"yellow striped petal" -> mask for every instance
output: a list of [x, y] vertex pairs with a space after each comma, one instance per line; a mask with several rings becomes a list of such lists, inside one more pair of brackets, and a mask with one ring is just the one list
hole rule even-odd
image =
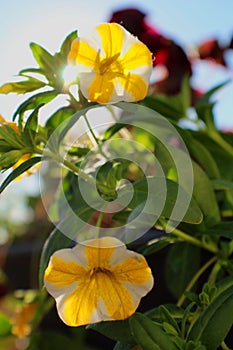
[[124, 37], [124, 32], [123, 27], [116, 23], [101, 23], [96, 29], [98, 32], [101, 38], [102, 44], [102, 48], [105, 55], [105, 57], [109, 58], [119, 54], [121, 54]]
[[114, 80], [109, 74], [99, 75], [101, 74], [96, 74], [94, 79], [88, 87], [87, 85], [85, 90], [84, 86], [85, 82], [83, 84], [81, 81], [81, 86], [83, 95], [88, 99], [91, 101], [100, 103], [101, 104], [108, 103], [110, 102], [114, 92]]
[[131, 43], [133, 44], [129, 47], [129, 49], [125, 54], [123, 57], [121, 62], [123, 69], [126, 69], [127, 71], [136, 69], [143, 66], [150, 67], [151, 67], [152, 70], [152, 55], [148, 48], [142, 43], [138, 41], [138, 42]]
[[98, 59], [99, 53], [87, 42], [80, 39], [77, 39], [72, 43], [71, 50], [68, 56], [68, 61], [72, 61], [85, 66], [94, 68], [96, 60]]
[[77, 280], [81, 280], [83, 275], [87, 271], [79, 264], [76, 263], [78, 262], [72, 261], [66, 262], [65, 260], [54, 255], [51, 260], [50, 264], [46, 270], [44, 278], [45, 282], [51, 283], [52, 284], [58, 288], [66, 286], [77, 282]]
[[129, 73], [128, 74], [128, 75], [124, 77], [119, 77], [119, 83], [123, 86], [124, 90], [124, 101], [130, 102], [137, 101], [144, 99], [147, 93], [148, 87], [148, 86], [141, 76], [135, 74]]

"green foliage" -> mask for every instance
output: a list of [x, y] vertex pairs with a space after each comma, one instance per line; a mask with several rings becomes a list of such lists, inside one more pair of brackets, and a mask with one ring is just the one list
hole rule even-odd
[[161, 326], [152, 321], [147, 317], [141, 314], [137, 313], [131, 317], [130, 322], [130, 327], [137, 344], [139, 344], [143, 349], [148, 350], [166, 350], [168, 349], [173, 350], [177, 350], [177, 346], [173, 343], [172, 338], [169, 334], [165, 332]]
[[87, 326], [89, 330], [89, 328], [99, 332], [104, 335], [116, 341], [119, 341], [126, 344], [134, 344], [135, 342], [134, 338], [131, 333], [130, 326], [130, 319], [126, 319], [122, 321], [114, 321], [114, 323], [110, 322], [102, 322]]
[[205, 345], [208, 350], [216, 349], [221, 343], [225, 338], [232, 326], [233, 322], [233, 316], [232, 312], [233, 302], [233, 282], [231, 278], [231, 281], [227, 280], [227, 285], [225, 282], [223, 285], [222, 291], [218, 293], [211, 303], [207, 306], [197, 319], [191, 328], [189, 335], [189, 339], [194, 340], [200, 340]]
[[158, 94], [151, 96], [149, 95], [143, 100], [142, 104], [158, 112], [162, 115], [172, 120], [177, 120], [187, 117], [187, 109], [190, 105], [190, 94], [189, 77], [184, 77], [180, 94], [174, 95]]
[[15, 93], [20, 94], [30, 92], [41, 88], [45, 86], [46, 84], [43, 82], [37, 79], [30, 77], [28, 79], [20, 82], [11, 83], [7, 83], [1, 86], [0, 89], [0, 93], [5, 94], [11, 93]]
[[41, 161], [43, 159], [40, 157], [32, 157], [21, 164], [10, 173], [2, 183], [0, 187], [0, 193], [13, 181], [19, 176], [21, 175], [28, 170], [33, 166]]
[[176, 244], [171, 247], [167, 256], [166, 267], [166, 275], [167, 285], [172, 294], [177, 298], [181, 296], [185, 290], [189, 282], [200, 266], [200, 248], [191, 245], [186, 243], [181, 242], [177, 242]]
[[7, 318], [4, 314], [0, 313], [0, 337], [2, 337], [10, 334], [11, 328], [12, 326], [10, 321], [9, 318]]
[[[140, 103], [119, 102], [115, 106], [120, 118], [105, 130], [91, 130], [91, 137], [84, 135], [73, 142], [73, 135], [80, 131], [76, 125], [84, 115], [88, 125], [89, 112], [103, 113], [97, 104], [87, 101], [79, 89], [78, 81], [75, 76], [72, 83], [76, 85], [77, 96], [73, 95], [63, 79], [63, 73], [72, 43], [77, 37], [77, 31], [73, 31], [65, 39], [54, 55], [37, 43], [31, 43], [30, 47], [38, 68], [26, 68], [19, 72], [20, 81], [6, 83], [0, 87], [0, 94], [25, 94], [26, 98], [16, 109], [12, 117], [14, 124], [0, 119], [0, 169], [10, 171], [0, 186], [0, 193], [13, 181], [39, 163], [45, 161], [58, 162], [59, 173], [49, 164], [45, 179], [51, 175], [52, 182], [59, 182], [54, 201], [48, 211], [55, 227], [44, 243], [40, 258], [39, 281], [42, 292], [44, 274], [52, 254], [60, 249], [71, 248], [77, 241], [81, 242], [89, 238], [88, 225], [106, 226], [111, 236], [111, 228], [124, 229], [122, 236], [139, 253], [152, 258], [165, 275], [166, 288], [177, 302], [160, 305], [155, 293], [152, 299], [159, 305], [143, 313], [137, 312], [125, 320], [102, 322], [71, 330], [69, 335], [41, 330], [39, 325], [49, 308], [46, 300], [42, 298], [39, 320], [35, 317], [31, 324], [32, 329], [27, 350], [67, 349], [91, 349], [84, 340], [88, 330], [95, 331], [115, 341], [115, 350], [217, 350], [225, 340], [233, 324], [232, 310], [233, 306], [233, 137], [216, 129], [213, 96], [225, 83], [218, 85], [199, 98], [195, 106], [191, 106], [191, 91], [189, 78], [185, 76], [179, 95], [150, 94]], [[43, 125], [40, 119], [41, 110], [60, 95], [66, 95], [67, 103], [48, 115]], [[0, 314], [0, 337], [8, 337], [11, 332], [11, 323], [7, 316]], [[106, 220], [104, 209], [113, 202], [121, 208], [114, 213], [109, 213]], [[141, 230], [145, 227], [156, 228], [156, 234], [141, 237]], [[163, 266], [157, 257], [162, 249], [165, 256]], [[16, 167], [16, 163], [26, 154], [29, 158]], [[194, 119], [189, 117], [189, 108], [196, 114]], [[155, 275], [155, 289], [161, 284]], [[83, 195], [82, 188], [88, 193], [88, 202]], [[107, 107], [115, 119], [114, 109]], [[99, 234], [101, 228], [97, 226], [95, 234]], [[206, 253], [211, 259], [206, 262]]]

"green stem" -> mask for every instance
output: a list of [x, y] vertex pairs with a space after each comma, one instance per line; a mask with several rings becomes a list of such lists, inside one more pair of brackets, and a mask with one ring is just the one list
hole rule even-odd
[[59, 154], [56, 154], [46, 150], [42, 150], [37, 147], [34, 149], [35, 153], [36, 153], [57, 161], [59, 163], [63, 164], [69, 169], [76, 174], [79, 174], [83, 179], [91, 182], [95, 184], [96, 184], [96, 180], [91, 176], [87, 174], [76, 166], [76, 165], [72, 163], [67, 160], [62, 158]]
[[[187, 286], [185, 290], [186, 292], [191, 290], [200, 277], [209, 267], [210, 266], [218, 259], [216, 258], [218, 257], [214, 256], [203, 265], [193, 277]], [[183, 293], [182, 295], [179, 300], [178, 299], [177, 306], [181, 307], [184, 302], [186, 298], [186, 297]]]
[[99, 141], [94, 132], [91, 126], [86, 114], [83, 115], [83, 116], [90, 132], [97, 146], [98, 144], [99, 146]]
[[209, 277], [208, 281], [210, 286], [214, 286], [216, 279], [218, 274], [221, 269], [221, 264], [217, 261], [212, 270]]
[[107, 155], [104, 152], [102, 148], [102, 146], [95, 134], [87, 117], [85, 113], [83, 116], [84, 116], [85, 121], [92, 136], [95, 142], [97, 147], [98, 147], [99, 153], [107, 160], [109, 159]]
[[217, 143], [227, 152], [233, 156], [233, 148], [228, 142], [224, 140], [222, 136], [215, 130], [213, 130], [210, 134], [211, 138]]
[[212, 252], [213, 253], [217, 253], [218, 251], [218, 249], [214, 246], [208, 244], [204, 242], [202, 242], [194, 237], [191, 236], [178, 229], [172, 229], [172, 227], [165, 227], [172, 230], [171, 233], [182, 240], [197, 246], [205, 249]]
[[101, 226], [101, 223], [103, 218], [104, 212], [102, 211], [103, 212], [99, 212], [98, 221], [97, 219], [96, 228], [96, 236], [98, 239], [99, 235], [99, 230]]
[[221, 344], [222, 349], [225, 350], [231, 350], [226, 344], [223, 340], [223, 342]]

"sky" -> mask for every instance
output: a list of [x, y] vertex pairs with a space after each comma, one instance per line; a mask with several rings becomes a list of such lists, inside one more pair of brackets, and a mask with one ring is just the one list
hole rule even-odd
[[[233, 7], [233, 0], [224, 0], [220, 1], [206, 0], [187, 1], [183, 0], [147, 0], [141, 1], [97, 0], [42, 0], [38, 3], [32, 0], [8, 1], [0, 0], [1, 5], [0, 24], [0, 44], [1, 50], [0, 63], [0, 84], [11, 81], [20, 70], [27, 67], [37, 66], [29, 48], [29, 43], [33, 41], [43, 46], [52, 53], [58, 50], [61, 43], [68, 33], [76, 29], [81, 36], [88, 35], [97, 24], [109, 20], [113, 11], [131, 7], [137, 8], [147, 14], [147, 20], [164, 34], [174, 40], [187, 50], [194, 48], [200, 41], [214, 37], [227, 44], [233, 35], [233, 23], [232, 19]], [[227, 58], [231, 61], [232, 69], [227, 71], [221, 67], [204, 62], [195, 68], [196, 73], [193, 78], [193, 84], [199, 88], [206, 90], [223, 81], [233, 78], [233, 51]], [[216, 95], [216, 123], [221, 128], [233, 128], [233, 119], [231, 112], [233, 105], [233, 83], [230, 83]], [[0, 95], [0, 113], [9, 120], [18, 105], [25, 97], [12, 94], [6, 95]]]
[[[162, 34], [167, 36], [174, 40], [185, 49], [189, 50], [194, 48], [200, 41], [214, 37], [218, 39], [224, 44], [228, 44], [233, 34], [233, 22], [232, 18], [233, 8], [233, 0], [223, 0], [219, 1], [205, 0], [188, 1], [184, 0], [150, 0], [138, 1], [102, 0], [42, 0], [38, 1], [30, 0], [0, 0], [1, 9], [0, 14], [0, 46], [1, 50], [0, 61], [0, 81], [1, 85], [15, 78], [19, 70], [29, 67], [35, 67], [36, 64], [29, 47], [29, 42], [35, 42], [43, 46], [52, 53], [57, 51], [65, 37], [72, 31], [78, 29], [80, 36], [88, 35], [95, 26], [110, 19], [112, 12], [131, 7], [136, 8], [146, 13], [148, 22], [160, 30]], [[226, 71], [223, 67], [216, 67], [209, 63], [204, 62], [196, 67], [193, 83], [196, 87], [206, 90], [219, 83], [233, 78], [233, 51], [227, 58], [231, 63], [231, 70]], [[233, 84], [232, 82], [215, 95], [217, 102], [215, 111], [217, 125], [223, 129], [233, 129]], [[9, 95], [0, 95], [0, 114], [10, 120], [19, 103], [24, 100], [24, 96]], [[11, 186], [1, 198], [0, 205], [0, 212], [9, 214], [9, 207], [4, 204], [4, 198], [9, 198], [13, 192], [13, 202], [15, 191], [21, 191], [32, 194], [32, 187], [36, 188], [36, 183], [32, 176], [30, 188], [28, 179], [23, 180], [20, 187], [17, 183]], [[21, 216], [21, 211], [25, 209], [19, 201], [18, 205], [14, 201], [12, 217], [15, 217], [15, 211]]]

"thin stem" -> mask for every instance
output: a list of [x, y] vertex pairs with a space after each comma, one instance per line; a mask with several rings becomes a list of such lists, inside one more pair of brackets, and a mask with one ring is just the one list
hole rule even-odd
[[56, 161], [62, 164], [63, 164], [73, 172], [76, 174], [80, 175], [83, 179], [91, 182], [95, 184], [96, 184], [96, 180], [91, 176], [87, 174], [75, 165], [69, 161], [65, 159], [64, 159], [58, 154], [56, 154], [46, 150], [42, 150], [36, 147], [34, 150], [37, 153]]
[[[210, 266], [217, 260], [217, 257], [215, 255], [214, 257], [207, 261], [198, 271], [193, 277], [187, 286], [185, 290], [186, 292], [191, 290], [200, 277], [209, 267]], [[182, 294], [182, 295], [179, 300], [178, 299], [177, 306], [181, 307], [184, 302], [186, 298], [185, 294]]]
[[101, 226], [101, 224], [103, 217], [104, 213], [102, 210], [100, 213], [99, 211], [98, 221], [97, 219], [96, 228], [96, 236], [98, 239], [99, 235], [99, 231]]
[[212, 270], [209, 277], [208, 282], [210, 286], [214, 286], [217, 276], [221, 269], [221, 264], [217, 261]]
[[[125, 127], [119, 130], [119, 134], [124, 138], [128, 139], [132, 139], [132, 135], [131, 134], [126, 127], [128, 125], [126, 124], [125, 123]], [[117, 119], [116, 115], [112, 106], [110, 105], [108, 105], [106, 106], [108, 110], [109, 110], [112, 115], [113, 118], [116, 123], [120, 123], [120, 120]]]
[[218, 251], [218, 249], [214, 246], [212, 246], [204, 242], [202, 242], [194, 237], [191, 236], [178, 229], [172, 229], [172, 227], [166, 227], [172, 230], [171, 233], [179, 238], [183, 241], [185, 241], [192, 244], [210, 251], [213, 253], [217, 253]]
[[210, 133], [211, 138], [216, 142], [227, 152], [233, 156], [233, 148], [228, 142], [223, 139], [223, 137], [215, 130]]
[[225, 350], [231, 350], [226, 344], [223, 340], [223, 342], [221, 344], [222, 349]]
[[83, 116], [90, 132], [97, 146], [98, 144], [99, 146], [99, 141], [94, 132], [91, 126], [86, 114], [83, 115]]
[[102, 148], [102, 146], [95, 134], [87, 117], [85, 113], [83, 116], [84, 116], [85, 121], [92, 136], [95, 142], [97, 147], [98, 147], [99, 153], [106, 159], [108, 159], [107, 155], [104, 152]]
[[[215, 254], [219, 253], [218, 252], [218, 248], [213, 244], [207, 243], [203, 241], [201, 241], [187, 234], [180, 230], [175, 228], [175, 229], [170, 226], [167, 225], [166, 228], [171, 230], [171, 233], [183, 241], [187, 242], [194, 245], [207, 250]], [[162, 220], [161, 223], [164, 228], [165, 226], [165, 224]], [[217, 260], [217, 257], [213, 257], [216, 259], [213, 261]]]

